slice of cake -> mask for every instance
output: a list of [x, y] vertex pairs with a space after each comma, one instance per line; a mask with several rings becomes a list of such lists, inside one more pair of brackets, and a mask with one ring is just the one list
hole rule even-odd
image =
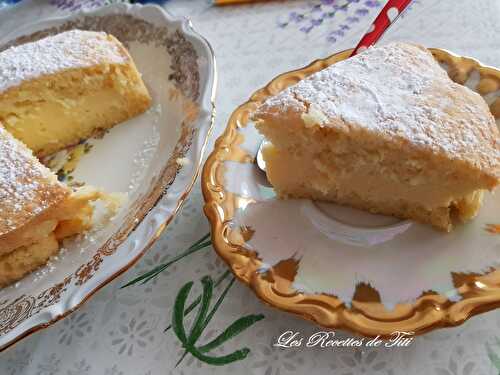
[[500, 145], [498, 129], [486, 103], [480, 96], [469, 89], [453, 82], [425, 48], [409, 44], [398, 43], [385, 46], [370, 48], [361, 54], [338, 63], [313, 75], [266, 101], [254, 114], [257, 128], [272, 143], [262, 151], [269, 179], [280, 198], [305, 198], [335, 202], [378, 213], [416, 220], [446, 231], [451, 231], [455, 218], [465, 221], [475, 216], [481, 207], [483, 190], [492, 190], [498, 185], [500, 176]]
[[121, 43], [114, 37], [102, 32], [72, 30], [34, 42], [10, 48], [0, 53], [0, 120], [8, 131], [24, 143], [38, 156], [45, 156], [87, 138], [100, 131], [104, 130], [145, 111], [151, 105], [151, 98], [131, 57]]
[[66, 186], [58, 182], [56, 176], [39, 162], [25, 145], [15, 139], [0, 126], [0, 286], [6, 285], [21, 278], [27, 273], [46, 263], [50, 256], [58, 253], [60, 241], [65, 238], [87, 230], [91, 224], [93, 209], [90, 202], [98, 198], [97, 193], [89, 191], [73, 192]]

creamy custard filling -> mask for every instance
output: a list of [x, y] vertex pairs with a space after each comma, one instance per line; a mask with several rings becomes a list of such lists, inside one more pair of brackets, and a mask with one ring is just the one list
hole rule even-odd
[[[311, 148], [297, 148], [282, 150], [269, 143], [262, 152], [266, 163], [267, 177], [281, 198], [310, 198], [347, 204], [376, 213], [393, 214], [402, 217], [418, 216], [423, 218], [432, 217], [433, 224], [448, 231], [454, 219], [465, 221], [475, 216], [481, 207], [482, 199], [482, 190], [475, 189], [474, 182], [464, 181], [458, 185], [452, 178], [445, 182], [436, 175], [419, 173], [413, 167], [403, 168], [408, 164], [402, 160], [401, 165], [393, 163], [391, 169], [373, 155], [364, 157], [355, 152], [337, 157], [323, 150], [319, 152]], [[289, 172], [293, 165], [293, 173]]]
[[22, 233], [25, 242], [20, 246], [0, 256], [0, 287], [7, 285], [15, 281], [20, 279], [29, 273], [45, 264], [50, 258], [58, 253], [61, 241], [64, 239], [86, 231], [90, 228], [93, 212], [93, 208], [90, 202], [98, 198], [98, 192], [86, 190], [87, 191], [73, 193], [64, 203], [55, 210], [54, 217], [37, 225], [28, 226]]
[[[17, 241], [11, 245], [16, 247], [26, 246], [37, 242], [43, 238], [46, 238], [49, 234], [53, 233], [58, 224], [58, 219], [50, 219], [42, 222], [32, 227], [26, 228], [26, 230], [20, 231], [17, 235]], [[2, 254], [4, 251], [8, 252], [8, 250], [12, 251], [12, 249], [3, 249]]]
[[38, 220], [27, 224], [15, 233], [16, 234], [15, 241], [11, 241], [9, 248], [2, 248], [0, 252], [0, 256], [4, 255], [19, 248], [32, 245], [53, 234], [59, 240], [82, 232], [90, 228], [92, 219], [93, 209], [91, 202], [100, 198], [101, 193], [96, 190], [88, 188], [74, 192], [63, 202], [50, 210], [44, 217], [42, 221]]

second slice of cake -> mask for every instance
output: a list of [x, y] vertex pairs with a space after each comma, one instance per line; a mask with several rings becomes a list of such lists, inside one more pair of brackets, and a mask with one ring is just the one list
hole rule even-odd
[[338, 63], [315, 74], [269, 99], [254, 114], [257, 128], [272, 144], [263, 150], [269, 180], [281, 198], [306, 198], [331, 201], [378, 213], [417, 220], [447, 231], [451, 230], [455, 218], [465, 221], [475, 216], [481, 206], [483, 190], [493, 190], [499, 182], [500, 174], [499, 132], [488, 106], [480, 96], [469, 89], [453, 82], [425, 48], [408, 44], [399, 43], [381, 47], [371, 48], [357, 56]]

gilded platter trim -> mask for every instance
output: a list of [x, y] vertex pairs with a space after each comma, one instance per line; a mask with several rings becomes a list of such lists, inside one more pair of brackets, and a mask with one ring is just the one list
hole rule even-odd
[[[181, 125], [181, 132], [173, 151], [156, 181], [152, 182], [150, 190], [137, 199], [130, 209], [131, 213], [121, 226], [95, 253], [90, 261], [82, 265], [73, 273], [68, 275], [60, 282], [34, 296], [23, 295], [13, 300], [0, 300], [0, 337], [8, 334], [37, 314], [62, 301], [63, 295], [71, 284], [78, 287], [90, 281], [99, 270], [105, 258], [114, 254], [119, 247], [142, 222], [150, 211], [158, 205], [176, 179], [181, 169], [177, 160], [186, 156], [191, 151], [197, 159], [194, 162], [193, 174], [187, 182], [185, 188], [179, 195], [171, 212], [141, 249], [125, 266], [112, 274], [82, 297], [76, 305], [55, 316], [51, 314], [50, 320], [39, 324], [34, 324], [0, 347], [1, 352], [30, 334], [51, 325], [77, 309], [94, 294], [108, 283], [132, 267], [160, 236], [165, 228], [173, 219], [192, 189], [201, 167], [201, 160], [214, 124], [215, 114], [215, 90], [217, 82], [214, 53], [208, 41], [197, 33], [189, 20], [177, 21], [179, 28], [174, 28], [173, 33], [167, 25], [157, 26], [145, 20], [126, 13], [113, 13], [105, 15], [88, 15], [65, 22], [61, 25], [44, 29], [15, 39], [1, 46], [0, 51], [15, 45], [38, 40], [47, 36], [75, 28], [100, 31], [104, 30], [118, 36], [125, 45], [133, 41], [152, 43], [156, 46], [163, 47], [172, 56], [171, 73], [168, 78], [174, 86], [189, 102], [188, 115]], [[186, 37], [186, 33], [199, 39], [204, 45], [210, 55], [211, 68], [206, 86], [210, 102], [209, 117], [206, 132], [199, 149], [192, 151], [193, 141], [196, 134], [196, 125], [203, 105], [201, 87], [197, 52], [192, 43]], [[131, 7], [146, 9], [156, 9], [166, 14], [164, 10], [156, 6], [134, 6], [124, 5], [124, 12], [129, 11]], [[111, 6], [107, 9], [123, 7], [121, 6]]]
[[[324, 294], [304, 294], [293, 289], [292, 284], [297, 268], [297, 262], [293, 260], [282, 261], [265, 273], [258, 272], [263, 266], [255, 251], [244, 249], [245, 238], [229, 225], [238, 207], [238, 197], [225, 190], [223, 183], [224, 168], [223, 163], [229, 160], [252, 164], [255, 158], [239, 147], [243, 137], [237, 129], [245, 127], [252, 112], [268, 97], [274, 95], [308, 76], [337, 62], [348, 58], [352, 50], [347, 50], [317, 61], [301, 69], [285, 73], [275, 78], [267, 85], [253, 94], [248, 101], [240, 106], [232, 113], [225, 131], [218, 140], [204, 167], [202, 177], [202, 188], [205, 201], [204, 210], [211, 224], [213, 247], [228, 265], [237, 278], [249, 286], [261, 300], [274, 307], [297, 315], [327, 328], [345, 329], [362, 335], [388, 337], [395, 331], [402, 331], [422, 334], [440, 327], [455, 326], [461, 324], [471, 316], [500, 307], [500, 271], [493, 269], [485, 275], [475, 275], [453, 274], [457, 290], [463, 298], [457, 302], [452, 302], [444, 296], [431, 291], [422, 295], [413, 303], [398, 304], [392, 311], [387, 311], [377, 298], [377, 291], [365, 284], [358, 285], [353, 302], [350, 308], [335, 296]], [[458, 56], [443, 49], [430, 49], [437, 61], [446, 66], [451, 79], [461, 84], [465, 83], [472, 72], [478, 72], [480, 79], [476, 90], [483, 96], [500, 90], [500, 70], [485, 66], [471, 58]], [[489, 106], [496, 119], [500, 118], [500, 97]]]

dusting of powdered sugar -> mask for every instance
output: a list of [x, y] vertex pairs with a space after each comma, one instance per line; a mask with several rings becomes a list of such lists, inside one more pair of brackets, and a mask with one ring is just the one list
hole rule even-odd
[[67, 193], [61, 185], [55, 181], [55, 176], [34, 157], [28, 148], [16, 140], [4, 129], [0, 125], [0, 236], [12, 231], [51, 205], [54, 201]]
[[28, 80], [70, 69], [83, 68], [88, 67], [105, 62], [117, 64], [125, 64], [128, 60], [128, 56], [123, 47], [105, 33], [79, 30], [72, 30], [29, 43], [12, 47], [0, 53], [0, 92], [19, 85]]
[[446, 154], [453, 159], [461, 159], [499, 175], [500, 153], [499, 133], [493, 117], [483, 99], [477, 94], [465, 87], [453, 82], [425, 48], [403, 43], [395, 43], [381, 47], [373, 47], [356, 56], [337, 63], [315, 74], [269, 99], [258, 110], [255, 117], [264, 119], [270, 116], [282, 116], [291, 111], [303, 112], [312, 106], [329, 120], [317, 126], [336, 126], [341, 124], [379, 134], [385, 137]]

